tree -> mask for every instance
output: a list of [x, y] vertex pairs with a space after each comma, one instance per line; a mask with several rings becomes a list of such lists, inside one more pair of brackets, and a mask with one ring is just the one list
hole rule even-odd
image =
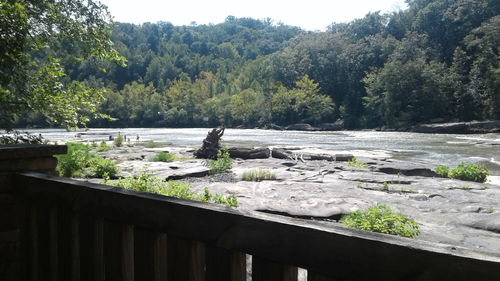
[[387, 63], [384, 67], [367, 75], [364, 80], [368, 95], [364, 99], [367, 110], [373, 116], [368, 116], [367, 124], [372, 126], [381, 125], [377, 119], [382, 119], [384, 125], [388, 125], [396, 127], [421, 122], [429, 121], [435, 118], [447, 116], [448, 111], [447, 105], [449, 99], [452, 95], [453, 83], [449, 78], [449, 69], [442, 63], [432, 61], [428, 63], [421, 59], [404, 63], [396, 62]]
[[496, 16], [484, 22], [481, 26], [473, 30], [470, 34], [465, 37], [466, 46], [469, 52], [473, 54], [473, 60], [471, 70], [469, 74], [470, 83], [468, 89], [472, 96], [483, 102], [484, 109], [480, 110], [483, 114], [482, 118], [496, 119], [500, 118], [500, 54], [498, 44], [500, 37], [500, 16]]
[[246, 89], [238, 94], [232, 96], [230, 102], [232, 118], [237, 121], [241, 122], [243, 125], [250, 126], [254, 126], [258, 124], [268, 111], [265, 105], [265, 99], [263, 94], [259, 92], [256, 92], [252, 89]]
[[88, 122], [90, 117], [103, 117], [104, 115], [97, 112], [97, 106], [103, 98], [100, 90], [85, 87], [82, 83], [68, 79], [60, 60], [69, 58], [73, 61], [80, 61], [84, 59], [93, 58], [99, 61], [112, 61], [124, 65], [124, 58], [119, 56], [109, 38], [111, 18], [106, 7], [98, 2], [90, 0], [8, 0], [0, 2], [0, 64], [0, 128], [10, 129], [15, 118], [23, 112], [35, 111], [44, 115], [48, 121], [63, 125], [68, 128], [74, 128]]
[[272, 111], [271, 112], [273, 121], [279, 124], [287, 124], [301, 122], [306, 122], [316, 124], [322, 121], [334, 121], [333, 114], [335, 110], [335, 105], [330, 97], [319, 93], [319, 84], [315, 82], [306, 75], [303, 76], [303, 77], [295, 82], [296, 86], [295, 88], [290, 90], [283, 87], [279, 87], [272, 97], [271, 102]]

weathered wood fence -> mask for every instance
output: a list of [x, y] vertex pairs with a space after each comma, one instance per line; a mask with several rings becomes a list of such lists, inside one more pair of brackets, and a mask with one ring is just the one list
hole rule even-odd
[[102, 185], [86, 183], [37, 173], [15, 174], [14, 183], [25, 213], [21, 233], [25, 280], [172, 280], [179, 281], [218, 280], [246, 280], [246, 254], [252, 255], [252, 281], [297, 280], [297, 267], [307, 269], [307, 280], [500, 280], [500, 255], [492, 255], [414, 240], [352, 230], [330, 224], [262, 214], [244, 213], [232, 208], [171, 198]]

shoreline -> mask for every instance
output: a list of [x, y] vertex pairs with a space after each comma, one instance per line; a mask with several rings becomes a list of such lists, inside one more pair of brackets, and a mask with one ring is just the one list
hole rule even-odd
[[[428, 134], [468, 134], [473, 135], [477, 134], [500, 133], [500, 120], [493, 120], [489, 121], [452, 122], [438, 123], [425, 123], [416, 125], [393, 128], [385, 126], [376, 128], [357, 128], [349, 129], [340, 124], [332, 123], [325, 123], [315, 126], [305, 123], [293, 124], [285, 126], [270, 124], [258, 127], [249, 127], [243, 126], [227, 127], [227, 129], [257, 129], [266, 130], [289, 131], [316, 131], [320, 132], [335, 131], [366, 131], [389, 132], [410, 132]], [[87, 128], [80, 128], [76, 130], [95, 129], [135, 129], [139, 128], [156, 129], [210, 129], [214, 127], [89, 127]], [[42, 127], [31, 128], [13, 128], [14, 131], [50, 129], [63, 129], [65, 128]]]

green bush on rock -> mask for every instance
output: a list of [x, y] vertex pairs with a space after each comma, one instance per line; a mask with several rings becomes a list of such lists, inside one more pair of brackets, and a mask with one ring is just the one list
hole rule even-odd
[[58, 164], [56, 168], [60, 176], [69, 177], [102, 177], [107, 174], [110, 177], [115, 177], [118, 172], [118, 169], [114, 161], [104, 158], [92, 152], [90, 146], [80, 143], [70, 143], [66, 143], [68, 150], [67, 154], [61, 155], [55, 155], [58, 160]]
[[91, 158], [89, 164], [89, 173], [86, 174], [89, 176], [94, 176], [92, 177], [102, 178], [106, 175], [109, 177], [115, 177], [118, 173], [118, 169], [116, 165], [115, 161], [109, 159], [105, 159], [99, 156], [98, 156]]
[[106, 180], [102, 183], [109, 185], [140, 191], [153, 193], [168, 196], [184, 199], [226, 205], [232, 207], [238, 207], [237, 197], [235, 195], [227, 196], [220, 194], [213, 194], [209, 192], [207, 188], [205, 188], [204, 193], [200, 194], [192, 190], [189, 183], [185, 184], [174, 181], [169, 181], [167, 182], [160, 178], [152, 176], [145, 172], [142, 172], [137, 178], [129, 177], [112, 181]]
[[349, 227], [363, 230], [396, 235], [404, 237], [413, 238], [420, 234], [419, 226], [416, 222], [408, 218], [402, 214], [396, 213], [388, 206], [384, 204], [376, 204], [375, 206], [368, 208], [365, 212], [357, 211], [343, 216], [340, 222]]
[[230, 170], [232, 166], [233, 161], [230, 156], [229, 152], [227, 148], [218, 151], [216, 160], [210, 160], [209, 162], [210, 170], [210, 174], [217, 174], [226, 172]]
[[114, 146], [118, 147], [122, 147], [124, 141], [124, 137], [120, 134], [118, 134], [118, 135], [113, 141]]
[[442, 177], [446, 177], [451, 178], [468, 181], [481, 182], [485, 182], [488, 175], [489, 175], [489, 171], [484, 165], [470, 164], [461, 163], [459, 166], [451, 170], [447, 167], [442, 165], [437, 165], [437, 173]]

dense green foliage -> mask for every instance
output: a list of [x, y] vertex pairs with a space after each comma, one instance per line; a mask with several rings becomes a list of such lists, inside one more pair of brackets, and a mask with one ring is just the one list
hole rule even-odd
[[349, 227], [363, 230], [383, 233], [395, 235], [411, 238], [418, 236], [420, 232], [418, 224], [414, 221], [402, 214], [396, 213], [388, 206], [383, 204], [376, 204], [374, 207], [368, 208], [365, 212], [357, 211], [343, 216], [340, 222]]
[[111, 160], [103, 158], [92, 151], [90, 146], [80, 143], [74, 143], [68, 142], [66, 144], [68, 148], [67, 154], [61, 155], [55, 155], [58, 160], [58, 164], [56, 168], [60, 176], [69, 177], [96, 177], [100, 178], [107, 177], [115, 177], [118, 172], [118, 169], [115, 162]]
[[70, 128], [87, 123], [90, 117], [104, 117], [96, 111], [98, 104], [103, 100], [102, 91], [92, 87], [86, 87], [84, 83], [68, 78], [64, 68], [71, 62], [76, 63], [80, 61], [91, 59], [98, 63], [113, 61], [123, 64], [123, 60], [114, 49], [109, 37], [111, 18], [105, 6], [96, 1], [69, 0], [8, 0], [0, 2], [0, 128], [10, 129], [14, 120], [28, 111], [32, 115], [37, 112], [49, 121]]
[[232, 166], [233, 161], [229, 153], [227, 148], [225, 148], [218, 151], [216, 159], [209, 160], [210, 172], [210, 174], [215, 174], [224, 173], [230, 170]]
[[449, 167], [443, 165], [439, 165], [436, 167], [436, 171], [439, 176], [444, 177], [448, 177], [449, 173]]
[[232, 207], [238, 207], [237, 197], [233, 195], [231, 196], [225, 196], [221, 194], [211, 194], [206, 187], [202, 194], [196, 192], [191, 189], [190, 184], [185, 184], [173, 181], [169, 181], [167, 182], [157, 177], [151, 176], [145, 172], [142, 172], [137, 178], [131, 177], [120, 179], [113, 181], [105, 180], [104, 184], [140, 191], [154, 193], [178, 198], [226, 205]]
[[[331, 24], [326, 32], [306, 32], [297, 28], [262, 20], [228, 17], [224, 23], [213, 25], [174, 26], [166, 22], [137, 24], [118, 23], [113, 30], [112, 37], [115, 47], [129, 62], [125, 68], [108, 63], [100, 63], [94, 58], [78, 60], [68, 51], [58, 62], [73, 81], [80, 81], [89, 88], [100, 89], [105, 99], [98, 109], [117, 120], [92, 120], [91, 126], [183, 127], [224, 125], [249, 127], [276, 124], [339, 122], [347, 128], [390, 126], [403, 127], [420, 123], [442, 121], [500, 119], [500, 76], [498, 43], [500, 39], [500, 3], [493, 0], [407, 0], [407, 10], [387, 14], [369, 13], [363, 18], [347, 23]], [[18, 125], [41, 123], [38, 117], [32, 114], [18, 119]], [[52, 72], [57, 74], [60, 69], [53, 66]], [[108, 72], [99, 71], [100, 66], [106, 67]]]
[[242, 180], [247, 181], [257, 181], [270, 180], [274, 180], [276, 179], [276, 175], [268, 170], [263, 169], [259, 169], [257, 170], [247, 171], [242, 174]]
[[485, 182], [488, 175], [489, 175], [489, 171], [486, 167], [482, 165], [461, 163], [460, 165], [455, 168], [451, 170], [447, 167], [442, 165], [437, 165], [437, 172], [440, 176], [469, 181], [481, 182]]

